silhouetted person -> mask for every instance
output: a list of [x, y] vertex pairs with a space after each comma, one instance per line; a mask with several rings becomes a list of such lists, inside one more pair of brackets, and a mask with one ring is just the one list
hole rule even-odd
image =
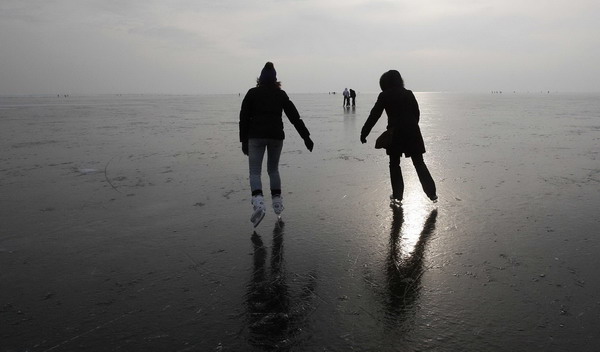
[[256, 228], [267, 212], [264, 201], [261, 177], [264, 154], [267, 152], [267, 171], [269, 175], [273, 209], [275, 213], [279, 216], [284, 209], [281, 194], [281, 182], [278, 167], [283, 144], [285, 136], [283, 128], [282, 113], [284, 112], [302, 138], [308, 150], [312, 151], [314, 145], [309, 132], [301, 118], [295, 106], [281, 87], [281, 83], [277, 81], [275, 68], [271, 62], [267, 62], [261, 72], [260, 76], [257, 80], [257, 86], [249, 90], [242, 101], [239, 126], [240, 139], [243, 153], [249, 157], [249, 178], [252, 195], [253, 214], [251, 220]]
[[381, 75], [380, 84], [381, 92], [362, 129], [360, 139], [362, 143], [366, 143], [366, 138], [385, 110], [388, 118], [387, 129], [393, 131], [392, 144], [385, 152], [389, 157], [389, 166], [392, 191], [391, 200], [399, 203], [403, 200], [404, 184], [400, 166], [400, 159], [403, 154], [411, 158], [416, 170], [423, 189], [427, 196], [433, 201], [437, 201], [436, 187], [433, 179], [423, 159], [425, 148], [423, 138], [419, 126], [420, 110], [416, 99], [412, 91], [405, 89], [403, 80], [399, 72], [395, 70], [391, 70]]
[[352, 89], [349, 90], [351, 100], [352, 102], [352, 107], [355, 107], [356, 103], [355, 104], [356, 96], [356, 92]]
[[345, 107], [350, 106], [350, 91], [349, 93], [348, 88], [345, 88], [343, 92], [343, 106]]

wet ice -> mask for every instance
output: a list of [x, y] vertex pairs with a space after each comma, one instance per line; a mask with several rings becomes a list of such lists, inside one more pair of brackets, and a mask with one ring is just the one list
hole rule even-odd
[[[473, 94], [416, 93], [422, 110], [421, 124], [428, 152], [425, 158], [438, 185], [440, 200], [434, 205], [423, 195], [411, 166], [403, 160], [407, 189], [402, 208], [390, 208], [386, 155], [357, 139], [376, 94], [362, 94], [357, 109], [341, 110], [337, 97], [317, 94], [291, 94], [316, 143], [313, 153], [307, 153], [289, 124], [280, 166], [285, 196], [285, 227], [277, 230], [277, 217], [271, 210], [255, 231], [248, 220], [251, 212], [246, 157], [241, 153], [236, 124], [241, 98], [236, 95], [204, 96], [114, 96], [54, 98], [44, 97], [0, 97], [1, 164], [0, 189], [3, 220], [0, 236], [0, 279], [8, 289], [0, 290], [1, 340], [8, 349], [106, 349], [207, 350], [395, 350], [460, 349], [467, 345], [479, 350], [521, 349], [574, 350], [597, 344], [599, 287], [594, 279], [600, 251], [597, 243], [600, 170], [597, 165], [600, 137], [598, 95]], [[381, 122], [372, 133], [384, 131]]]

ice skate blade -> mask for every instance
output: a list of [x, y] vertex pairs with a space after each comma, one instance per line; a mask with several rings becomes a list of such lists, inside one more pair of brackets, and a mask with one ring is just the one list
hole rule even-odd
[[253, 213], [253, 214], [250, 220], [253, 224], [254, 228], [256, 228], [264, 218], [266, 214], [266, 212], [263, 208], [263, 210], [259, 210]]

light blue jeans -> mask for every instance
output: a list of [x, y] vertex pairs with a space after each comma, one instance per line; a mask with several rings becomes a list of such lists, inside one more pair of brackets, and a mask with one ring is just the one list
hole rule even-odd
[[258, 191], [262, 191], [262, 184], [261, 180], [262, 166], [265, 150], [267, 151], [267, 170], [270, 180], [270, 187], [271, 191], [281, 192], [281, 183], [279, 171], [278, 169], [280, 156], [283, 145], [283, 140], [260, 138], [251, 138], [248, 142], [249, 172], [249, 180], [253, 196]]

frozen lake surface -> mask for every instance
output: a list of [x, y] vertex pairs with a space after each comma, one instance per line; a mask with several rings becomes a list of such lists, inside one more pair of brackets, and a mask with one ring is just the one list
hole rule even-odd
[[596, 278], [600, 260], [600, 162], [600, 96], [588, 94], [480, 94], [416, 93], [422, 111], [421, 124], [427, 150], [425, 159], [437, 184], [440, 201], [433, 205], [422, 192], [410, 160], [402, 159], [406, 188], [403, 210], [388, 206], [390, 190], [386, 154], [373, 148], [375, 137], [386, 128], [384, 115], [363, 146], [358, 136], [377, 94], [358, 94], [356, 109], [342, 109], [342, 95], [290, 94], [316, 143], [310, 154], [288, 120], [281, 166], [285, 209], [281, 226], [271, 210], [255, 232], [249, 220], [251, 209], [246, 160], [238, 141], [238, 115], [242, 97], [236, 95], [192, 96], [0, 97], [0, 212], [2, 216], [0, 231], [0, 351], [462, 351], [592, 351], [600, 348], [600, 284]]

